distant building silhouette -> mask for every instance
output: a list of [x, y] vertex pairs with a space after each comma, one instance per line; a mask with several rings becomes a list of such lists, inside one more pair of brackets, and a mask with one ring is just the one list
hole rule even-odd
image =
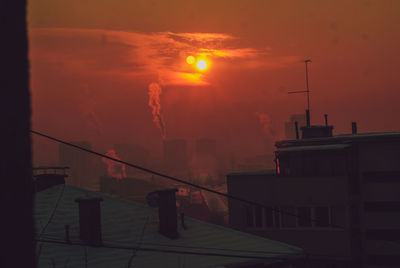
[[337, 267], [397, 267], [400, 262], [399, 244], [393, 243], [400, 236], [400, 218], [399, 214], [400, 202], [400, 133], [358, 133], [354, 123], [352, 134], [332, 136], [333, 126], [326, 125], [302, 127], [302, 138], [278, 141], [276, 145], [276, 169], [272, 171], [233, 173], [227, 175], [228, 193], [232, 195], [263, 204], [267, 207], [248, 206], [233, 200], [229, 199], [230, 223], [231, 227], [295, 245], [304, 249], [318, 268], [328, 264]]
[[[98, 190], [99, 186], [99, 177], [105, 174], [106, 170], [105, 165], [101, 163], [101, 159], [92, 155], [88, 153], [63, 144], [59, 144], [59, 162], [60, 166], [66, 166], [70, 167], [68, 184], [93, 190]], [[76, 141], [71, 143], [88, 149], [92, 148], [90, 143], [86, 141]]]
[[187, 144], [186, 140], [180, 139], [173, 140], [163, 140], [163, 153], [165, 168], [167, 170], [176, 173], [187, 173], [188, 167], [188, 153]]
[[[132, 163], [140, 166], [147, 167], [149, 166], [151, 160], [150, 158], [150, 154], [149, 150], [141, 146], [134, 144], [115, 144], [114, 147], [115, 150], [120, 159], [129, 163]], [[136, 176], [138, 174], [138, 170], [137, 170], [133, 168], [127, 168], [126, 172], [128, 177], [132, 176]]]
[[210, 157], [216, 157], [217, 155], [217, 144], [216, 140], [212, 139], [200, 139], [196, 140], [196, 152], [197, 158], [200, 158], [205, 156]]

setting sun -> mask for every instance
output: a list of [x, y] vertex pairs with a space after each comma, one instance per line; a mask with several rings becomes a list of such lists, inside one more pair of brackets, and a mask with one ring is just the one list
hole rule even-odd
[[197, 68], [200, 70], [205, 70], [207, 68], [207, 64], [205, 60], [199, 60], [197, 63]]

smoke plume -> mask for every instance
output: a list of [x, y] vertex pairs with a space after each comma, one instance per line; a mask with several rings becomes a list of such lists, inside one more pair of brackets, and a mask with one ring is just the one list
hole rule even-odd
[[[126, 179], [126, 174], [125, 165], [121, 163], [119, 163], [107, 158], [102, 158], [102, 160], [107, 166], [107, 172], [108, 176], [115, 178], [119, 180]], [[115, 150], [111, 149], [107, 151], [105, 155], [120, 160], [120, 159], [116, 153]]]
[[148, 88], [149, 88], [149, 105], [152, 109], [153, 121], [159, 129], [160, 129], [162, 138], [165, 139], [166, 136], [165, 125], [162, 114], [161, 113], [161, 109], [160, 96], [162, 92], [162, 89], [158, 83], [151, 83]]
[[266, 136], [270, 137], [274, 137], [276, 134], [274, 128], [273, 130], [271, 119], [269, 115], [262, 112], [256, 112], [257, 117], [258, 115], [259, 121], [263, 126], [263, 132]]

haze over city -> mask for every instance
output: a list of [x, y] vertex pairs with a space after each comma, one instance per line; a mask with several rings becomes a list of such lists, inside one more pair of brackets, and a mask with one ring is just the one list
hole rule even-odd
[[4, 0], [0, 13], [1, 50], [0, 71], [2, 150], [0, 157], [1, 236], [4, 246], [0, 252], [1, 267], [80, 267], [93, 268], [125, 267], [328, 268], [367, 268], [400, 267], [400, 115], [398, 67], [400, 63], [400, 2], [396, 0], [124, 0], [79, 1], [53, 0]]
[[[79, 2], [39, 0], [29, 2], [28, 11], [31, 68], [32, 128], [68, 140], [88, 140], [97, 150], [106, 151], [116, 143], [142, 144], [156, 154], [161, 154], [163, 135], [167, 139], [186, 139], [209, 138], [216, 139], [220, 150], [237, 151], [239, 156], [248, 156], [262, 153], [264, 139], [278, 140], [284, 138], [284, 123], [293, 114], [305, 113], [306, 99], [304, 94], [288, 95], [288, 91], [305, 89], [304, 59], [313, 59], [309, 66], [311, 106], [311, 121], [316, 124], [323, 124], [323, 114], [327, 113], [336, 133], [350, 133], [350, 122], [357, 121], [362, 132], [377, 131], [398, 131], [400, 127], [396, 115], [400, 113], [398, 102], [400, 83], [397, 76], [400, 19], [398, 15], [400, 6], [397, 1], [183, 1], [113, 1], [112, 8], [104, 2], [92, 1]], [[57, 146], [34, 136], [34, 164], [56, 164]], [[152, 83], [160, 87], [159, 108], [165, 130], [160, 130], [149, 101], [149, 88]], [[209, 62], [206, 70], [193, 69], [187, 61], [187, 56], [202, 57]]]

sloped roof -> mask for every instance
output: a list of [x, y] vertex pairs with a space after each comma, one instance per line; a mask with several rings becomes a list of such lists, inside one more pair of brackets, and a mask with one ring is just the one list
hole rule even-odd
[[105, 195], [66, 185], [58, 185], [35, 194], [35, 213], [36, 237], [45, 240], [58, 241], [62, 243], [65, 241], [65, 225], [70, 225], [70, 241], [75, 242], [81, 242], [79, 238], [79, 216], [78, 205], [74, 200], [79, 197], [86, 196], [100, 196], [105, 201], [101, 202], [102, 232], [104, 245], [127, 247], [136, 247], [165, 250], [218, 254], [265, 257], [269, 257], [273, 259], [263, 259], [210, 256], [201, 256], [190, 254], [170, 253], [138, 250], [133, 258], [133, 250], [75, 245], [37, 242], [38, 267], [127, 267], [130, 259], [133, 267], [221, 267], [227, 264], [254, 262], [270, 263], [276, 262], [278, 258], [300, 258], [302, 254], [302, 249], [279, 242], [259, 237], [220, 226], [211, 224], [186, 217], [184, 222], [188, 229], [179, 228], [179, 238], [172, 240], [158, 233], [158, 210], [144, 205], [110, 197]]

